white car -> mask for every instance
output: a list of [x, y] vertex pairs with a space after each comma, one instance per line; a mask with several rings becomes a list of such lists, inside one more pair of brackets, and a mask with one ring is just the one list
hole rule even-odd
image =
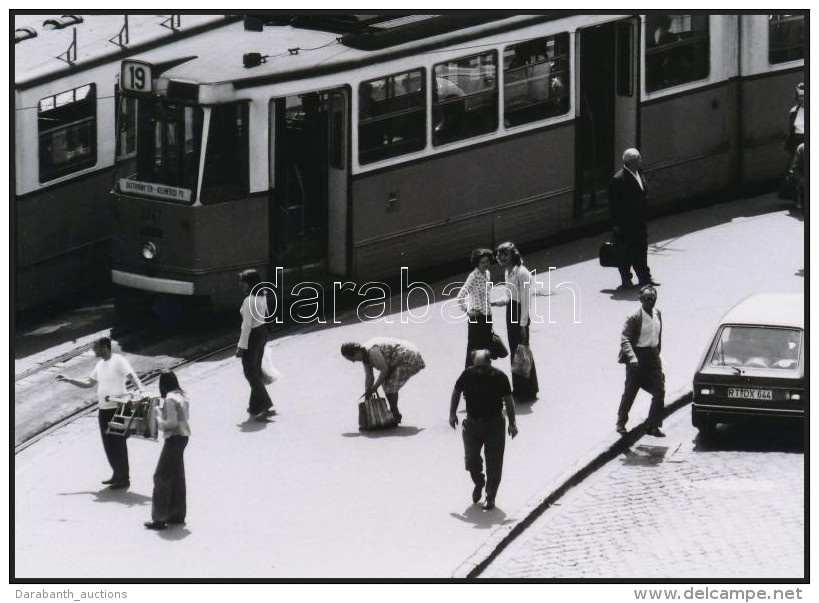
[[751, 418], [804, 419], [807, 405], [805, 386], [804, 319], [804, 294], [772, 293], [750, 296], [735, 306], [721, 321], [711, 342], [706, 350], [693, 381], [692, 424], [702, 432], [712, 432], [718, 422], [729, 422]]

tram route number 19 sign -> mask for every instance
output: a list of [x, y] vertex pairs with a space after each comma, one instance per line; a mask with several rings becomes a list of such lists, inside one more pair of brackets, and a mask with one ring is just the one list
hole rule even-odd
[[152, 65], [140, 61], [126, 60], [122, 62], [121, 70], [120, 83], [121, 89], [127, 91], [135, 93], [152, 93]]

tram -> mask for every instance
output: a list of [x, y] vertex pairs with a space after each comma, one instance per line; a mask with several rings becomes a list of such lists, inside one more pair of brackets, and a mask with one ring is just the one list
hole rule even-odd
[[13, 164], [14, 200], [11, 205], [15, 277], [12, 281], [15, 291], [14, 300], [17, 311], [60, 300], [66, 295], [94, 285], [110, 283], [110, 193], [114, 159], [134, 154], [133, 136], [115, 136], [115, 86], [122, 59], [132, 55], [151, 56], [153, 50], [211, 30], [239, 18], [220, 15], [134, 15], [112, 14], [76, 15], [18, 14], [14, 15], [14, 63]]
[[251, 17], [213, 33], [206, 42], [183, 42], [163, 54], [162, 62], [137, 56], [122, 62], [120, 114], [135, 130], [135, 153], [116, 162], [113, 199], [112, 281], [126, 292], [205, 300], [217, 307], [238, 302], [237, 271], [253, 267], [272, 280], [278, 268], [292, 281], [364, 281], [396, 277], [401, 267], [419, 271], [463, 258], [470, 249], [511, 239], [523, 245], [608, 220], [606, 186], [626, 147], [640, 147], [655, 209], [669, 208], [683, 200], [769, 182], [782, 170], [784, 137], [795, 84], [803, 80], [805, 16], [764, 14], [482, 15], [438, 15]]

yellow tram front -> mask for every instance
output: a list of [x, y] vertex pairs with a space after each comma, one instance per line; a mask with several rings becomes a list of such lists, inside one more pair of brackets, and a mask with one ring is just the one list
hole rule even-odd
[[249, 195], [247, 127], [248, 103], [234, 100], [230, 83], [207, 86], [169, 81], [156, 72], [156, 66], [137, 61], [122, 62], [118, 116], [118, 144], [130, 151], [117, 163], [115, 171], [112, 237], [112, 282], [128, 290], [209, 300], [216, 308], [233, 302], [240, 293], [236, 285], [236, 271], [250, 267], [266, 268], [269, 260], [267, 204], [265, 194]]

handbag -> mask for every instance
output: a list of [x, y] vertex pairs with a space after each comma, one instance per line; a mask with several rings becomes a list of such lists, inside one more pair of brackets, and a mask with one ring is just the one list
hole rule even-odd
[[489, 347], [490, 357], [493, 359], [504, 358], [508, 356], [508, 351], [505, 345], [499, 335], [493, 331], [492, 334], [492, 340]]
[[396, 426], [397, 422], [388, 406], [386, 399], [377, 395], [373, 395], [359, 403], [359, 430], [365, 431], [391, 428]]
[[618, 267], [621, 263], [621, 250], [618, 245], [612, 242], [605, 242], [601, 244], [599, 251], [599, 262], [602, 267]]
[[519, 344], [516, 349], [514, 360], [512, 362], [511, 372], [525, 378], [529, 378], [533, 362], [532, 354], [528, 345], [523, 344]]

